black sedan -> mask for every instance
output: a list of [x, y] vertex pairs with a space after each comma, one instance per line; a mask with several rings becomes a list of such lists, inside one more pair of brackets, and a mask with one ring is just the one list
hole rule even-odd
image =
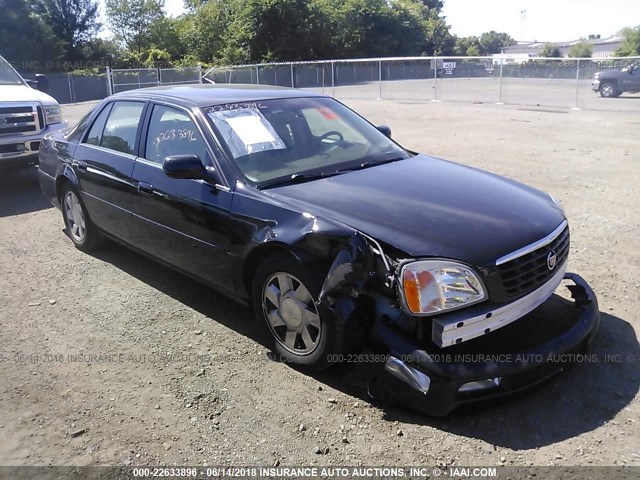
[[[393, 394], [434, 415], [444, 415], [461, 403], [507, 394], [533, 385], [560, 371], [589, 345], [600, 321], [596, 298], [589, 287], [579, 276], [566, 273], [569, 250], [569, 227], [561, 206], [549, 195], [506, 178], [406, 150], [392, 140], [389, 127], [375, 127], [335, 99], [298, 90], [260, 87], [181, 86], [136, 90], [106, 98], [73, 129], [46, 137], [40, 151], [40, 184], [45, 195], [62, 210], [67, 233], [78, 249], [89, 251], [108, 238], [124, 244], [253, 307], [258, 320], [272, 339], [275, 351], [283, 361], [317, 370], [344, 361], [371, 361], [372, 387], [391, 384]], [[572, 301], [554, 293], [564, 278], [570, 282]]]

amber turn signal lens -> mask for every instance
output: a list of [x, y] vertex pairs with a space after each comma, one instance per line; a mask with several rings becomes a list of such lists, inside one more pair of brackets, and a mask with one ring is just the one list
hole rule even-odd
[[419, 290], [418, 286], [417, 279], [414, 272], [408, 270], [404, 272], [403, 280], [403, 284], [405, 295], [407, 305], [411, 312], [416, 313], [420, 311], [420, 303]]

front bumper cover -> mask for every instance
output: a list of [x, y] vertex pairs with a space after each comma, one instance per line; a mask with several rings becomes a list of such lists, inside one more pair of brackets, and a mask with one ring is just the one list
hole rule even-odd
[[66, 130], [69, 126], [66, 120], [59, 123], [49, 125], [37, 133], [29, 134], [8, 134], [0, 136], [0, 168], [16, 168], [36, 164], [38, 163], [38, 155], [40, 143], [43, 137], [48, 134]]
[[[597, 299], [589, 285], [578, 275], [566, 272], [563, 279], [570, 280], [571, 301], [554, 294], [543, 304], [514, 323], [483, 337], [444, 349], [420, 344], [389, 323], [378, 320], [373, 331], [377, 341], [386, 345], [391, 363], [378, 369], [369, 385], [369, 393], [375, 398], [390, 400], [434, 416], [444, 416], [463, 404], [511, 394], [533, 386], [564, 370], [588, 349], [598, 328], [600, 317]], [[460, 387], [471, 382], [493, 381], [497, 378], [501, 379], [491, 388], [461, 392]]]

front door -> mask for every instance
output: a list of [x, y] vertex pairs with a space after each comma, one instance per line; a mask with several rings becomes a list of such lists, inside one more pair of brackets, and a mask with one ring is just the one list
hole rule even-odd
[[621, 83], [623, 91], [628, 92], [636, 92], [640, 91], [640, 64], [635, 64], [630, 66], [628, 71], [622, 73]]
[[207, 165], [212, 165], [212, 157], [202, 133], [191, 116], [187, 111], [164, 105], [156, 104], [151, 112], [147, 135], [142, 141], [144, 145], [140, 157], [136, 160], [132, 177], [138, 192], [133, 208], [137, 232], [141, 236], [136, 243], [144, 250], [163, 261], [204, 280], [224, 290], [233, 291], [228, 228], [232, 193], [227, 189], [219, 188], [202, 180], [176, 179], [167, 176], [161, 166], [166, 156], [187, 154], [196, 155]]

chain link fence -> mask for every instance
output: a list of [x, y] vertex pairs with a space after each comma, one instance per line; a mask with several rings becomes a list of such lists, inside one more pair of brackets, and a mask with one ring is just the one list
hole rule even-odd
[[[173, 68], [114, 69], [107, 68], [104, 73], [87, 74], [75, 73], [48, 73], [49, 87], [48, 93], [61, 104], [79, 103], [89, 101], [101, 100], [112, 94], [124, 91], [141, 88], [165, 85], [190, 84], [202, 83], [202, 67]], [[25, 74], [25, 78], [33, 80], [33, 75]]]
[[199, 66], [195, 67], [173, 68], [152, 68], [130, 69], [113, 69], [107, 68], [107, 85], [110, 95], [124, 91], [154, 86], [202, 83], [202, 68]]
[[[603, 59], [531, 58], [525, 60], [488, 56], [484, 57], [415, 57], [343, 60], [310, 62], [292, 62], [215, 67], [204, 73], [205, 80], [212, 83], [270, 85], [309, 89], [345, 99], [389, 99], [413, 101], [456, 101], [472, 103], [490, 103], [561, 108], [575, 108], [632, 111], [638, 111], [638, 103], [627, 99], [636, 95], [626, 93], [620, 98], [600, 98], [592, 88], [594, 73], [604, 70], [619, 71], [640, 61], [640, 57], [627, 57]], [[626, 82], [626, 86], [620, 85], [620, 89], [640, 92], [640, 69], [619, 74], [619, 82]]]
[[[79, 103], [89, 101], [93, 101], [102, 99], [108, 96], [107, 76], [105, 73], [99, 74], [54, 73], [47, 73], [47, 77], [49, 81], [49, 90], [47, 93], [52, 96], [61, 104]], [[23, 78], [34, 80], [33, 75], [25, 74]]]
[[[202, 83], [233, 84], [269, 85], [308, 89], [344, 99], [385, 99], [411, 101], [455, 101], [471, 103], [491, 103], [560, 108], [576, 108], [621, 111], [638, 111], [637, 96], [630, 91], [640, 92], [640, 69], [621, 72], [624, 68], [640, 62], [640, 57], [629, 57], [602, 59], [559, 59], [541, 58], [517, 59], [487, 57], [414, 57], [294, 62], [242, 65], [212, 68], [204, 74], [201, 67], [125, 69], [108, 69], [102, 74], [86, 74], [58, 73], [48, 74], [51, 94], [61, 103], [77, 103], [101, 99], [118, 92], [153, 86]], [[600, 98], [592, 88], [594, 73], [604, 70], [617, 72], [618, 81], [626, 84], [619, 87], [627, 91], [619, 98]]]

